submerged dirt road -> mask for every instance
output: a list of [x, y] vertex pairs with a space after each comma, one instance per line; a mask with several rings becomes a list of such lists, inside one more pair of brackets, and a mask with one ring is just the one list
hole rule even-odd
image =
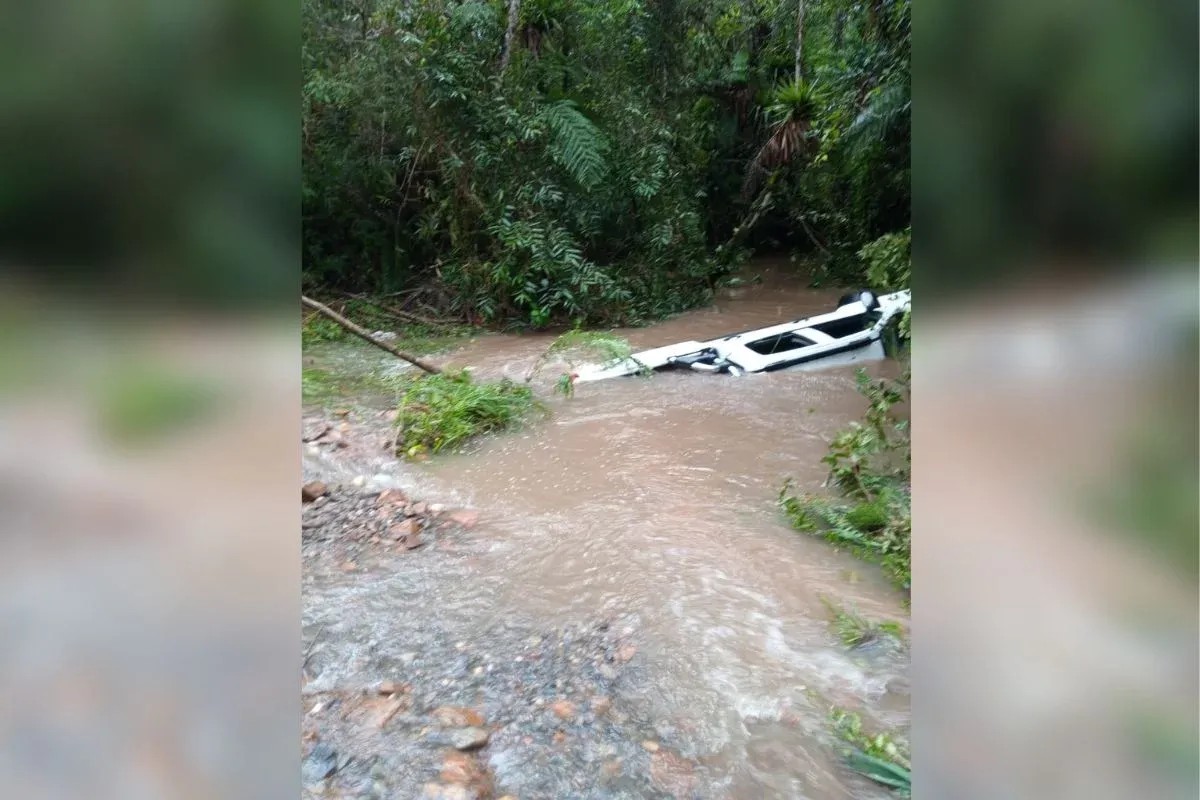
[[[305, 790], [315, 796], [377, 797], [658, 798], [815, 798], [886, 797], [886, 792], [841, 765], [827, 719], [833, 705], [856, 710], [875, 726], [892, 729], [908, 725], [905, 649], [884, 642], [851, 651], [833, 636], [825, 597], [875, 619], [906, 619], [901, 598], [873, 568], [787, 528], [773, 501], [785, 476], [813, 490], [825, 479], [820, 461], [832, 432], [861, 414], [865, 404], [854, 390], [854, 367], [733, 378], [686, 373], [584, 385], [570, 401], [550, 396], [549, 387], [564, 365], [550, 365], [537, 380], [551, 413], [521, 431], [487, 440], [469, 452], [418, 464], [398, 463], [383, 447], [388, 431], [381, 398], [367, 398], [345, 418], [315, 409], [306, 417], [310, 437], [331, 425], [331, 432], [306, 444], [305, 477], [337, 488], [304, 512]], [[714, 307], [625, 334], [639, 347], [709, 337], [832, 308], [838, 292], [808, 290], [767, 272], [764, 283], [729, 294]], [[551, 337], [487, 336], [435, 361], [473, 368], [480, 377], [523, 377]], [[334, 346], [312, 358], [340, 369], [393, 368], [383, 356]], [[876, 374], [893, 368], [887, 362], [867, 365]]]

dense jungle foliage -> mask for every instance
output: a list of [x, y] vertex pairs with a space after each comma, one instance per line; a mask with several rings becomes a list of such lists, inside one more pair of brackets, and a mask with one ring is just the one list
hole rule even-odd
[[635, 323], [703, 303], [716, 285], [753, 251], [816, 257], [829, 281], [866, 282], [863, 248], [906, 249], [909, 220], [909, 0], [464, 0], [303, 0], [303, 254], [306, 291], [419, 293], [421, 306], [472, 323]]

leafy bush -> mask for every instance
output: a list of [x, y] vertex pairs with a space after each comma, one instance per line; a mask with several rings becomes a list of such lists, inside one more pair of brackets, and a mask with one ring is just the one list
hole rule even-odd
[[866, 264], [866, 276], [869, 283], [873, 288], [883, 291], [893, 291], [908, 288], [911, 281], [911, 227], [903, 231], [884, 235], [864, 246], [859, 252], [859, 256]]
[[399, 399], [396, 442], [398, 452], [409, 457], [456, 449], [469, 440], [483, 434], [509, 429], [520, 423], [537, 405], [530, 388], [506, 380], [477, 383], [466, 372], [454, 374], [428, 375], [407, 380]]
[[829, 483], [841, 491], [847, 503], [796, 491], [789, 479], [780, 490], [779, 503], [793, 527], [802, 532], [819, 534], [832, 543], [847, 547], [863, 557], [878, 561], [890, 577], [905, 590], [911, 588], [911, 448], [907, 421], [896, 419], [892, 412], [894, 406], [905, 399], [908, 388], [907, 372], [895, 381], [871, 381], [862, 369], [857, 376], [858, 390], [870, 400], [863, 422], [853, 422], [835, 436], [823, 461], [830, 466]]

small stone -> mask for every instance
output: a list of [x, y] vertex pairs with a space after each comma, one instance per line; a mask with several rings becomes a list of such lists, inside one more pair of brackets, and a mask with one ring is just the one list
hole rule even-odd
[[404, 492], [398, 489], [393, 488], [382, 491], [377, 499], [377, 504], [381, 506], [397, 505], [402, 504], [407, 502], [407, 498]]
[[426, 514], [428, 509], [427, 503], [423, 502], [417, 502], [412, 505], [412, 513], [418, 516], [422, 516]]
[[467, 751], [477, 749], [486, 745], [490, 738], [487, 730], [479, 727], [469, 727], [456, 730], [451, 734], [450, 739], [452, 746], [461, 751]]
[[420, 524], [418, 520], [414, 518], [409, 518], [388, 527], [388, 534], [393, 538], [399, 540], [418, 532], [420, 528]]
[[431, 714], [438, 723], [445, 727], [477, 727], [485, 725], [485, 721], [482, 715], [473, 709], [460, 707], [440, 707], [433, 710]]
[[326, 484], [320, 481], [313, 481], [302, 486], [302, 501], [308, 503], [315, 501], [318, 498], [327, 494], [328, 490]]
[[597, 715], [602, 715], [608, 712], [611, 707], [611, 699], [606, 696], [596, 696], [591, 699], [590, 703], [592, 711]]
[[439, 778], [447, 783], [456, 784], [468, 784], [480, 781], [485, 778], [485, 774], [479, 762], [472, 756], [461, 752], [450, 751], [445, 754]]
[[357, 563], [353, 561], [345, 561], [340, 565], [340, 569], [344, 572], [351, 572], [355, 571], [358, 567]]
[[479, 517], [479, 513], [475, 511], [465, 510], [459, 510], [448, 513], [447, 517], [451, 522], [464, 528], [472, 528], [477, 524]]
[[467, 787], [455, 784], [445, 785], [433, 783], [429, 783], [424, 786], [423, 793], [423, 797], [429, 800], [475, 800], [475, 795]]
[[641, 744], [642, 748], [647, 751], [652, 753], [656, 752], [661, 748], [658, 742], [651, 740], [644, 740]]
[[384, 695], [391, 695], [399, 693], [403, 690], [403, 686], [395, 681], [386, 680], [375, 684], [374, 689], [377, 694]]
[[602, 677], [610, 681], [617, 679], [617, 670], [609, 664], [603, 664], [599, 666], [598, 671]]
[[414, 532], [404, 537], [402, 544], [406, 550], [413, 550], [423, 546], [424, 542], [421, 537], [420, 532]]
[[637, 650], [636, 646], [630, 644], [626, 644], [619, 648], [616, 655], [617, 659], [621, 662], [627, 662], [633, 658]]
[[359, 475], [351, 480], [352, 485], [360, 488], [365, 485], [366, 479], [364, 475]]
[[567, 737], [565, 732], [560, 730], [555, 732], [552, 737], [553, 743], [557, 745], [565, 742]]
[[436, 516], [442, 514], [446, 510], [446, 506], [442, 504], [438, 503], [428, 505], [428, 510], [430, 514]]
[[320, 782], [337, 771], [338, 765], [337, 753], [332, 747], [323, 742], [319, 742], [313, 748], [305, 759], [302, 766], [302, 778], [306, 784], [312, 784]]
[[576, 705], [566, 699], [557, 701], [551, 705], [551, 709], [558, 718], [565, 721], [572, 721], [576, 715]]

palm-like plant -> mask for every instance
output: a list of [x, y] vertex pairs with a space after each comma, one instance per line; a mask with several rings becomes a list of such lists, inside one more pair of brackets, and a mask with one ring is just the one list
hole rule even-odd
[[807, 151], [810, 138], [811, 122], [816, 106], [816, 96], [812, 85], [801, 80], [797, 80], [780, 86], [774, 91], [764, 113], [771, 128], [770, 135], [751, 161], [747, 173], [744, 189], [746, 196], [753, 193], [762, 174], [793, 162]]

